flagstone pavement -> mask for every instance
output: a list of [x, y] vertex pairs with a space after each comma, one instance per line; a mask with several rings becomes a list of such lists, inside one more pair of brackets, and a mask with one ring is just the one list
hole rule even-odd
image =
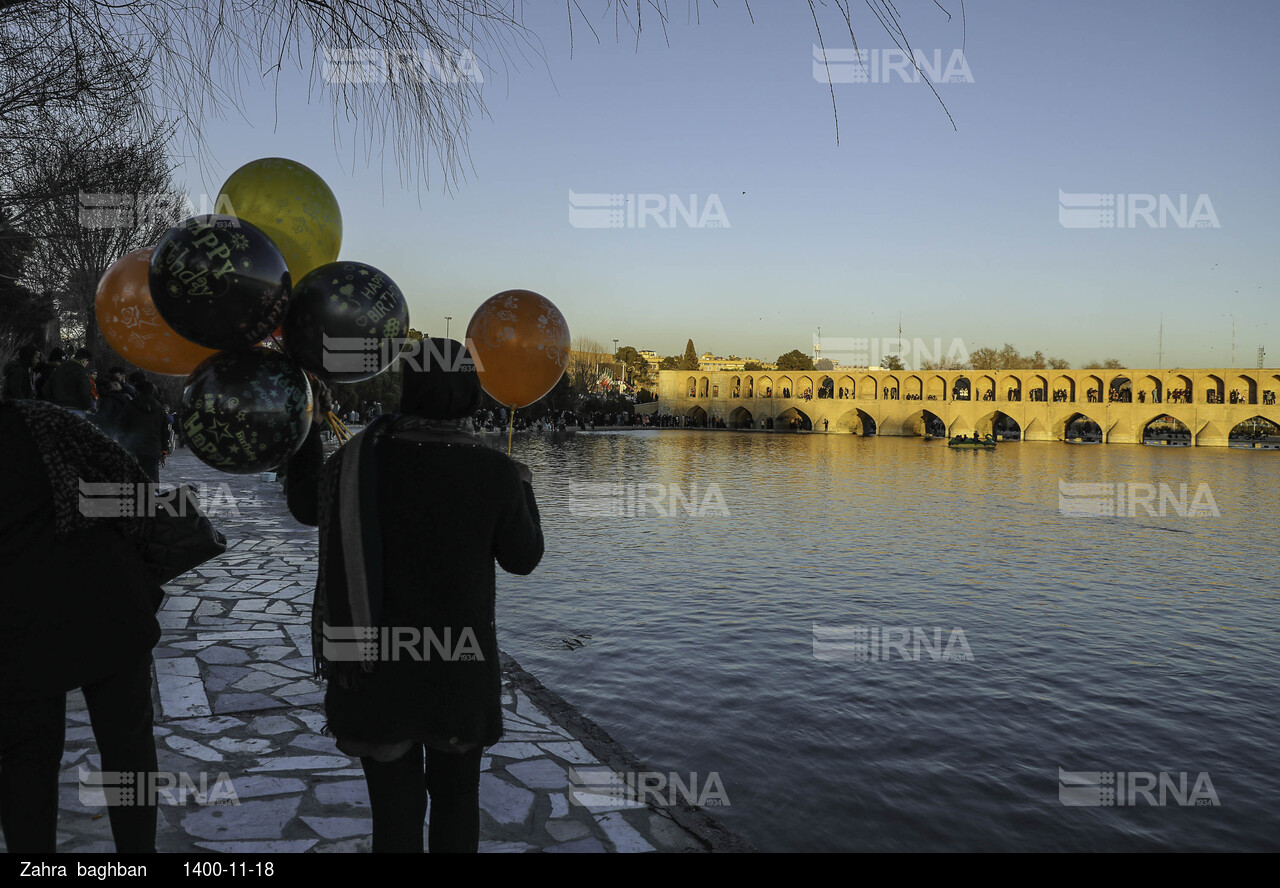
[[[215, 472], [181, 449], [162, 471], [162, 484], [189, 482], [201, 487], [203, 506], [228, 539], [227, 553], [171, 583], [158, 616], [163, 634], [155, 653], [156, 740], [160, 772], [186, 776], [209, 792], [202, 805], [194, 792], [161, 795], [157, 849], [166, 852], [358, 852], [370, 850], [371, 816], [360, 762], [338, 751], [332, 738], [323, 734], [323, 685], [313, 677], [309, 620], [316, 568], [315, 530], [299, 524], [286, 512], [281, 484]], [[481, 778], [481, 852], [617, 852], [753, 850], [702, 810], [686, 806], [641, 806], [588, 790], [601, 784], [583, 774], [606, 774], [619, 784], [622, 772], [643, 770], [643, 764], [504, 654], [504, 739], [484, 754]], [[60, 782], [59, 851], [114, 852], [102, 796], [83, 792], [81, 777], [100, 766], [81, 693], [69, 694], [66, 739]]]

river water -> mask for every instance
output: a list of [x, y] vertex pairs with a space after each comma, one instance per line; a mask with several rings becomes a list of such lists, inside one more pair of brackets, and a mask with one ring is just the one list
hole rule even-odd
[[[658, 772], [722, 788], [729, 804], [707, 809], [762, 850], [1236, 850], [1280, 848], [1280, 663], [1279, 453], [1231, 449], [1011, 442], [994, 451], [950, 451], [943, 441], [837, 435], [672, 430], [519, 437], [513, 453], [532, 467], [548, 547], [533, 576], [499, 578], [499, 639], [505, 649]], [[1118, 517], [1078, 517], [1077, 484], [1152, 484], [1152, 502], [1107, 497]]]

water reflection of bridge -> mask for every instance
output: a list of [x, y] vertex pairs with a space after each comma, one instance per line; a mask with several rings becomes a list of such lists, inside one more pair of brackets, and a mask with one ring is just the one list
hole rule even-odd
[[1195, 370], [1123, 370], [921, 371], [660, 371], [659, 376], [659, 412], [687, 417], [695, 425], [722, 425], [728, 428], [760, 427], [768, 419], [780, 430], [795, 420], [819, 430], [842, 433], [901, 436], [922, 435], [930, 425], [948, 434], [994, 434], [998, 423], [1029, 441], [1055, 441], [1072, 437], [1087, 423], [1094, 423], [1102, 443], [1140, 443], [1147, 427], [1167, 416], [1184, 426], [1192, 445], [1222, 446], [1251, 419], [1260, 418], [1280, 425], [1280, 370], [1199, 369]]

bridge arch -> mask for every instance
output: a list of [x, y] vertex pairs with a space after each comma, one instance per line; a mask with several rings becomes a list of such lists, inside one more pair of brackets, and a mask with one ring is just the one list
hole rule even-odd
[[914, 374], [906, 377], [903, 383], [902, 396], [904, 400], [923, 400], [923, 381], [919, 376]]
[[1023, 381], [1017, 376], [1010, 375], [1005, 378], [1004, 383], [1003, 400], [1014, 402], [1019, 402], [1023, 400]]
[[770, 398], [774, 397], [774, 383], [770, 376], [764, 375], [759, 378], [758, 383], [758, 392], [757, 397]]
[[882, 378], [881, 383], [881, 394], [885, 400], [898, 400], [900, 392], [900, 384], [898, 378], [894, 375], [890, 375]]
[[819, 379], [818, 388], [815, 394], [816, 398], [827, 399], [833, 399], [835, 394], [835, 388], [833, 380], [830, 376], [824, 375]]
[[806, 375], [800, 377], [797, 381], [797, 388], [794, 396], [798, 398], [809, 399], [813, 398], [815, 395], [812, 378]]
[[686, 426], [697, 427], [706, 427], [708, 418], [706, 410], [699, 406], [693, 406], [686, 411]]
[[1137, 391], [1135, 396], [1138, 403], [1162, 403], [1163, 390], [1161, 381], [1153, 375], [1147, 375], [1138, 379], [1136, 386]]
[[809, 416], [804, 412], [795, 407], [790, 407], [777, 416], [775, 420], [775, 427], [785, 431], [789, 430], [802, 431], [812, 431], [812, 422]]
[[840, 415], [834, 423], [834, 431], [841, 432], [862, 436], [874, 436], [876, 432], [876, 424], [873, 418], [867, 413], [857, 408], [853, 408]]
[[689, 398], [697, 398], [697, 381], [695, 377], [689, 375], [685, 387]]
[[1033, 374], [1028, 380], [1028, 385], [1027, 396], [1028, 400], [1038, 402], [1045, 402], [1049, 400], [1048, 383], [1046, 376], [1038, 374]]
[[1205, 378], [1204, 387], [1205, 399], [1206, 403], [1210, 403], [1219, 404], [1224, 403], [1224, 383], [1221, 377], [1214, 374], [1207, 374]]
[[1002, 435], [1022, 437], [1022, 426], [1006, 412], [996, 410], [983, 416], [973, 425], [980, 437]]
[[754, 398], [755, 394], [754, 387], [754, 376], [748, 375], [744, 378], [745, 386], [744, 397], [749, 399]]
[[[1228, 403], [1257, 404], [1257, 381], [1251, 377], [1241, 374], [1232, 382], [1233, 388], [1228, 398]], [[1232, 400], [1233, 396], [1237, 400]]]
[[1187, 375], [1178, 374], [1173, 377], [1170, 384], [1170, 391], [1165, 403], [1194, 403], [1194, 392], [1191, 379]]
[[917, 436], [928, 434], [940, 437], [946, 435], [946, 423], [939, 415], [930, 410], [922, 409], [909, 415], [902, 423], [902, 432]]
[[705, 399], [709, 397], [709, 386], [710, 384], [708, 376], [702, 376], [699, 380], [699, 398]]
[[1076, 383], [1074, 378], [1064, 375], [1060, 375], [1054, 379], [1052, 385], [1053, 389], [1052, 398], [1053, 402], [1061, 402], [1074, 403], [1076, 400]]
[[929, 378], [927, 386], [926, 397], [929, 400], [933, 400], [944, 401], [948, 400], [947, 395], [947, 386], [946, 381], [941, 375], [934, 375]]
[[1270, 446], [1280, 446], [1280, 424], [1260, 415], [1256, 415], [1236, 424], [1229, 433], [1229, 446], [1252, 446], [1256, 443], [1260, 443]]
[[727, 422], [727, 427], [731, 429], [739, 429], [751, 427], [753, 419], [752, 413], [743, 406], [739, 406], [730, 413]]
[[859, 379], [857, 392], [859, 399], [874, 400], [878, 398], [880, 394], [877, 383], [876, 377], [869, 375], [864, 375]]
[[967, 376], [957, 376], [953, 383], [952, 390], [952, 400], [959, 401], [968, 401], [973, 399], [973, 392], [971, 383]]
[[779, 376], [777, 386], [779, 390], [778, 396], [785, 399], [797, 397], [792, 380], [788, 375]]
[[839, 399], [853, 399], [856, 395], [856, 391], [854, 381], [852, 377], [848, 375], [843, 375], [837, 381], [837, 394]]
[[1159, 413], [1152, 416], [1141, 425], [1141, 431], [1138, 438], [1143, 444], [1191, 444], [1192, 437], [1190, 429], [1177, 417], [1163, 413]]
[[1126, 376], [1120, 375], [1112, 378], [1109, 382], [1107, 392], [1107, 398], [1109, 402], [1132, 402], [1133, 398], [1133, 388], [1131, 380]]
[[729, 381], [729, 397], [733, 399], [737, 399], [741, 397], [741, 378], [735, 374]]
[[1096, 375], [1091, 374], [1083, 377], [1084, 393], [1086, 403], [1100, 403], [1103, 399], [1103, 385], [1101, 377]]
[[977, 399], [985, 401], [994, 401], [996, 396], [995, 393], [995, 382], [994, 377], [985, 374], [979, 376], [976, 381], [977, 387]]
[[1064, 416], [1054, 423], [1054, 437], [1060, 440], [1069, 440], [1078, 438], [1089, 439], [1096, 437], [1101, 441], [1101, 426], [1091, 417], [1086, 414], [1077, 411]]

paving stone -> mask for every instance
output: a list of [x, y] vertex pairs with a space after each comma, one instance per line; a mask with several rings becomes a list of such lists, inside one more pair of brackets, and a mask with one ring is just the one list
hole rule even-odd
[[177, 735], [173, 735], [165, 738], [164, 743], [176, 751], [205, 762], [219, 762], [224, 760], [224, 756], [219, 752], [191, 739]]
[[208, 718], [198, 718], [175, 721], [174, 725], [186, 730], [195, 731], [200, 733], [217, 734], [245, 725], [244, 720], [231, 716], [215, 716]]
[[215, 852], [233, 854], [287, 854], [307, 852], [316, 845], [318, 840], [314, 839], [302, 840], [242, 841], [209, 842], [205, 841], [195, 842], [196, 846]]
[[257, 717], [249, 724], [250, 730], [263, 735], [274, 735], [289, 731], [296, 731], [300, 726], [290, 718], [280, 715]]
[[364, 779], [336, 782], [319, 783], [315, 785], [314, 794], [317, 801], [322, 804], [329, 805], [347, 805], [365, 808], [370, 807], [367, 783]]
[[228, 753], [255, 753], [259, 754], [273, 751], [275, 747], [270, 741], [262, 738], [246, 738], [240, 739], [228, 737], [220, 737], [210, 742], [210, 746]]
[[202, 809], [183, 818], [180, 825], [190, 835], [197, 838], [225, 840], [246, 839], [272, 840], [281, 837], [288, 822], [296, 816], [300, 797], [287, 798], [244, 801], [238, 806], [219, 806]]
[[277, 708], [281, 706], [280, 702], [271, 697], [256, 693], [228, 693], [216, 694], [212, 707], [214, 711], [219, 713], [238, 712]]
[[547, 832], [558, 842], [566, 842], [585, 837], [590, 834], [590, 829], [581, 822], [569, 820], [550, 820], [545, 825]]
[[524, 785], [532, 789], [556, 789], [564, 787], [568, 782], [568, 772], [560, 765], [548, 759], [532, 759], [506, 765], [506, 771]]
[[534, 846], [525, 843], [517, 842], [483, 841], [479, 843], [478, 849], [479, 853], [526, 853], [535, 850]]
[[638, 830], [627, 821], [620, 812], [612, 812], [596, 816], [596, 820], [613, 844], [616, 851], [623, 853], [640, 853], [657, 850], [641, 834]]
[[549, 846], [543, 850], [547, 853], [606, 853], [607, 850], [601, 842], [593, 836], [575, 841]]
[[219, 647], [207, 647], [195, 655], [199, 660], [207, 664], [219, 664], [232, 665], [244, 663], [249, 660], [248, 654], [236, 648], [217, 646]]
[[258, 797], [302, 793], [308, 785], [302, 780], [297, 778], [266, 775], [237, 775], [232, 780], [234, 791], [241, 800]]
[[360, 836], [369, 836], [372, 832], [372, 819], [360, 818], [304, 816], [300, 819], [323, 838], [328, 839], [339, 839]]
[[551, 810], [551, 818], [561, 818], [567, 816], [569, 809], [569, 804], [567, 799], [564, 794], [560, 792], [550, 794]]
[[565, 741], [561, 742], [543, 742], [538, 744], [543, 750], [569, 762], [574, 764], [591, 765], [599, 765], [593, 755], [586, 750], [584, 746], [576, 741]]
[[339, 754], [335, 738], [323, 735], [311, 734], [300, 734], [290, 742], [291, 746], [322, 753]]
[[531, 743], [517, 743], [501, 742], [489, 748], [489, 752], [492, 756], [519, 759], [523, 760], [540, 756], [543, 752], [539, 747]]
[[257, 765], [246, 770], [250, 772], [258, 772], [288, 770], [311, 771], [350, 765], [350, 759], [340, 756], [319, 756], [287, 756], [260, 758]]
[[524, 824], [531, 814], [535, 796], [532, 792], [504, 781], [492, 774], [482, 773], [480, 777], [480, 807], [487, 812], [498, 822], [504, 824]]

